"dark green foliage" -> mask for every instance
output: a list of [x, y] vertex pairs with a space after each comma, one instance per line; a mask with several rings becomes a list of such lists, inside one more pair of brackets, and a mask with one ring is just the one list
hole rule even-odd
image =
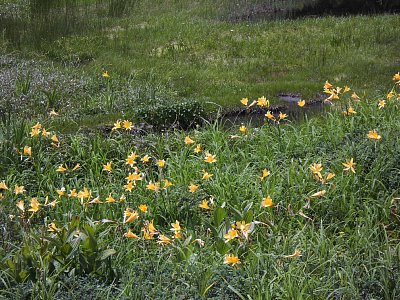
[[306, 2], [302, 9], [301, 9], [294, 15], [309, 15], [332, 14], [336, 15], [359, 14], [367, 14], [389, 12], [400, 12], [400, 0], [383, 0], [379, 1], [375, 0], [350, 0], [352, 1], [344, 0], [313, 0], [311, 1], [302, 1]]
[[174, 127], [186, 129], [192, 127], [197, 124], [201, 123], [205, 115], [205, 111], [202, 105], [197, 100], [185, 100], [180, 102], [173, 102], [169, 101], [157, 103], [138, 109], [136, 114], [137, 118], [159, 129]]

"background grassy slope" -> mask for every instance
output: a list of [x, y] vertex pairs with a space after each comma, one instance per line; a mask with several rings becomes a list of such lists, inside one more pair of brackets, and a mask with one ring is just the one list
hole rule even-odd
[[[298, 92], [307, 98], [315, 95], [325, 80], [333, 78], [340, 84], [349, 82], [360, 92], [373, 93], [387, 89], [382, 83], [388, 74], [392, 74], [399, 62], [397, 57], [400, 34], [398, 30], [399, 19], [397, 15], [313, 18], [309, 19], [237, 22], [236, 16], [245, 14], [252, 7], [257, 8], [257, 1], [234, 2], [222, 1], [215, 4], [210, 1], [163, 1], [154, 5], [153, 1], [136, 1], [118, 17], [113, 17], [100, 6], [93, 6], [94, 11], [98, 10], [98, 15], [82, 28], [75, 28], [75, 34], [58, 37], [46, 42], [45, 38], [35, 47], [20, 45], [23, 52], [38, 53], [53, 61], [68, 64], [82, 63], [79, 67], [81, 71], [96, 74], [103, 68], [107, 68], [113, 76], [125, 78], [132, 74], [143, 84], [151, 78], [179, 97], [187, 97], [210, 100], [226, 106], [234, 106], [241, 97], [255, 98], [264, 95], [273, 99], [281, 92]], [[272, 6], [289, 6], [291, 2], [270, 1]]]

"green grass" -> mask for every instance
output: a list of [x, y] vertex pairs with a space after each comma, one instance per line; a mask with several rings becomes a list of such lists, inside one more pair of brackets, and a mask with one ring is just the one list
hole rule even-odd
[[[277, 94], [283, 92], [298, 92], [308, 99], [316, 95], [325, 79], [334, 78], [341, 83], [351, 82], [354, 88], [362, 91], [375, 92], [384, 88], [381, 84], [384, 75], [394, 72], [397, 48], [400, 38], [396, 30], [397, 16], [391, 16], [332, 18], [317, 18], [289, 21], [275, 21], [256, 23], [238, 24], [195, 18], [191, 15], [176, 15], [170, 16], [166, 13], [162, 15], [134, 16], [119, 24], [121, 31], [113, 32], [112, 27], [89, 40], [82, 38], [65, 39], [58, 48], [52, 48], [53, 54], [58, 59], [68, 55], [64, 49], [69, 49], [73, 53], [78, 50], [82, 52], [95, 50], [93, 63], [86, 67], [93, 72], [103, 67], [120, 76], [127, 76], [132, 72], [144, 78], [152, 71], [156, 79], [177, 92], [179, 96], [205, 98], [226, 106], [234, 106], [241, 97], [256, 98], [263, 95], [276, 100]], [[368, 86], [364, 83], [372, 79]]]
[[[134, 2], [134, 9], [117, 16], [102, 2], [90, 2], [89, 8], [98, 3], [93, 19], [61, 38], [56, 31], [40, 44], [0, 42], [4, 46], [0, 62], [2, 96], [0, 108], [0, 299], [366, 299], [398, 299], [400, 295], [399, 199], [400, 183], [400, 156], [399, 85], [393, 86], [392, 76], [397, 72], [398, 18], [394, 15], [315, 18], [232, 23], [233, 16], [245, 12], [254, 2], [219, 2], [218, 6], [210, 1], [165, 1], [159, 4], [145, 0]], [[208, 122], [189, 131], [175, 130], [131, 132], [123, 129], [111, 130], [111, 124], [122, 118], [134, 121], [137, 127], [142, 120], [156, 123], [180, 116], [182, 122], [204, 113], [197, 103], [202, 102], [207, 111], [239, 105], [242, 97], [254, 99], [264, 95], [277, 104], [277, 92], [298, 92], [308, 99], [320, 92], [327, 79], [336, 86], [350, 85], [352, 92], [343, 94], [319, 116], [311, 118], [309, 107], [297, 108], [303, 122], [297, 122], [292, 111], [284, 122], [268, 121], [257, 127], [248, 122], [246, 133], [241, 132], [238, 124], [224, 124], [225, 120]], [[126, 177], [136, 170], [125, 162], [131, 152], [138, 154], [135, 166], [143, 178], [128, 192]], [[238, 220], [249, 224], [248, 240], [239, 229], [239, 237], [227, 242], [224, 236]], [[139, 209], [140, 204], [148, 205], [148, 213], [139, 212], [139, 219], [124, 224], [124, 213]], [[30, 136], [36, 121], [51, 133], [47, 136]], [[144, 232], [153, 219], [157, 232], [151, 240], [144, 240]], [[223, 263], [226, 254], [237, 255], [241, 263], [232, 267]], [[309, 166], [321, 163], [323, 181], [317, 180]], [[87, 198], [70, 197], [71, 190], [82, 191], [86, 188], [92, 192]], [[173, 238], [172, 223], [178, 221], [182, 225], [181, 238]], [[345, 171], [343, 163], [354, 158], [355, 172]], [[366, 137], [370, 130], [377, 130], [382, 139], [375, 141]], [[158, 245], [160, 233], [172, 239], [169, 245]], [[204, 160], [207, 151], [216, 156], [216, 163], [208, 164]], [[162, 182], [158, 193], [149, 189], [149, 183]], [[272, 197], [273, 207], [261, 207], [266, 196]], [[198, 207], [204, 198], [209, 200], [210, 210]], [[129, 239], [124, 236], [130, 229], [140, 239]], [[110, 79], [101, 77], [101, 68], [109, 70]], [[155, 165], [158, 158], [166, 161], [165, 169]], [[24, 185], [24, 194], [15, 194], [15, 187]], [[361, 97], [361, 102], [350, 98], [353, 90]], [[172, 181], [173, 185], [163, 190], [164, 179]], [[259, 179], [265, 168], [271, 172], [267, 178]], [[152, 156], [149, 164], [139, 160], [145, 155]], [[385, 108], [378, 109], [379, 99], [386, 99]], [[357, 114], [343, 115], [351, 105]], [[105, 171], [103, 166], [112, 161], [112, 172]], [[200, 186], [195, 193], [188, 192], [191, 184]], [[391, 88], [396, 93], [391, 100], [386, 97]], [[61, 165], [69, 167], [65, 173], [56, 171]], [[195, 144], [184, 144], [188, 135], [194, 140]], [[204, 170], [214, 175], [203, 181]], [[33, 197], [41, 204], [35, 213]], [[302, 256], [289, 257], [297, 248]], [[57, 134], [59, 142], [52, 143], [52, 134]], [[105, 203], [110, 194], [117, 202]], [[23, 152], [25, 147], [31, 147], [32, 155]], [[328, 173], [337, 174], [330, 180], [325, 179]], [[60, 116], [47, 114], [54, 108]], [[201, 143], [202, 153], [193, 151]], [[324, 189], [325, 195], [312, 197]], [[93, 203], [97, 196], [102, 203]]]

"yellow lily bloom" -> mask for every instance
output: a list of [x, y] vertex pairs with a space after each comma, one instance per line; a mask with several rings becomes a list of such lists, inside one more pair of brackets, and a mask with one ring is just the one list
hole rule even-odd
[[199, 205], [200, 208], [205, 209], [210, 209], [208, 200], [204, 199]]
[[103, 165], [103, 171], [105, 171], [110, 173], [112, 170], [112, 162], [109, 162], [105, 165]]
[[215, 163], [217, 161], [215, 157], [216, 156], [211, 154], [207, 152], [206, 152], [204, 160], [207, 163]]
[[381, 134], [380, 136], [376, 130], [371, 130], [373, 131], [369, 131], [369, 133], [367, 135], [369, 139], [376, 140], [380, 140], [381, 138]]
[[346, 160], [346, 162], [341, 164], [345, 167], [344, 170], [345, 171], [350, 171], [354, 173], [356, 173], [355, 170], [354, 165], [355, 167], [356, 163], [355, 164], [352, 157], [350, 160]]
[[271, 197], [269, 196], [267, 196], [267, 197], [263, 199], [261, 203], [261, 207], [265, 208], [268, 207], [273, 207], [273, 201]]
[[189, 137], [191, 136], [186, 136], [184, 140], [184, 142], [187, 146], [188, 145], [195, 143], [195, 141], [194, 140]]
[[240, 264], [241, 263], [240, 259], [236, 256], [232, 254], [226, 254], [224, 258], [224, 264], [235, 266], [236, 264]]

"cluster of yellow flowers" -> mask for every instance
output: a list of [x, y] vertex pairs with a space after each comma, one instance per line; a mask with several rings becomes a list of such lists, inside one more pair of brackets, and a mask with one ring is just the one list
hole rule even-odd
[[[60, 146], [60, 142], [56, 134], [53, 133], [53, 134], [45, 129], [38, 121], [36, 124], [31, 127], [31, 131], [30, 136], [33, 137], [38, 136], [40, 135], [44, 137], [49, 137], [50, 135], [51, 145], [54, 147], [59, 148]], [[28, 155], [31, 156], [32, 155], [30, 147], [26, 152], [30, 154]], [[24, 149], [24, 155], [25, 153], [25, 147]]]
[[270, 105], [270, 101], [264, 96], [263, 96], [255, 100], [250, 104], [248, 98], [242, 98], [240, 102], [245, 106], [250, 107], [254, 105], [256, 105], [262, 107], [268, 107]]
[[120, 129], [125, 129], [127, 131], [134, 129], [134, 126], [132, 122], [128, 120], [117, 120], [114, 124], [114, 128], [113, 126], [112, 131], [114, 131]]
[[[351, 91], [351, 90], [347, 85], [342, 88], [340, 87], [335, 87], [327, 81], [326, 80], [324, 87], [324, 93], [328, 94], [330, 96], [324, 100], [326, 101], [324, 102], [329, 102], [332, 100], [338, 100], [340, 99], [339, 95], [342, 94], [344, 94]], [[356, 100], [360, 100], [359, 96], [354, 92], [353, 93], [351, 96], [352, 99]]]

